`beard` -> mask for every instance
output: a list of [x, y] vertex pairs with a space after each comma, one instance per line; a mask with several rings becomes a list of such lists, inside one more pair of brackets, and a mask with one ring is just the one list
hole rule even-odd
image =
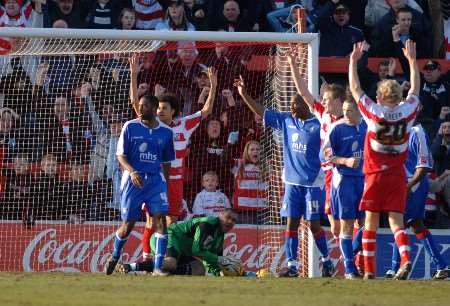
[[144, 113], [146, 114], [141, 114], [140, 118], [143, 120], [153, 120], [155, 117], [155, 115], [151, 113]]

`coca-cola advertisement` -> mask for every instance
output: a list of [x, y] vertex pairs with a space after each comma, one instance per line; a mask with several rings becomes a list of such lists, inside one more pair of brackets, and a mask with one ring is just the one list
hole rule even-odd
[[[112, 251], [115, 232], [118, 224], [65, 224], [51, 223], [37, 224], [28, 230], [20, 223], [0, 223], [0, 271], [53, 271], [76, 272], [101, 272], [106, 261]], [[225, 236], [224, 254], [241, 258], [246, 270], [256, 271], [262, 267], [269, 267], [274, 271], [278, 270], [283, 264], [284, 257], [280, 246], [281, 232], [269, 233], [268, 229], [262, 230], [256, 226], [237, 226]], [[142, 249], [141, 245], [142, 227], [136, 226], [128, 240], [121, 258], [122, 262], [132, 262], [140, 260]], [[268, 242], [263, 244], [262, 233], [266, 233]]]
[[[0, 271], [27, 271], [101, 272], [105, 262], [112, 250], [114, 237], [118, 224], [111, 223], [97, 224], [76, 224], [40, 223], [28, 228], [17, 222], [0, 222]], [[283, 249], [283, 228], [248, 225], [238, 225], [225, 236], [224, 254], [240, 258], [246, 271], [256, 271], [263, 267], [275, 272], [286, 265]], [[430, 278], [435, 268], [421, 243], [411, 234], [411, 257], [413, 265], [411, 278], [426, 279]], [[377, 274], [381, 277], [390, 266], [390, 260], [392, 251], [393, 237], [389, 230], [381, 229], [377, 237]], [[131, 235], [125, 247], [121, 260], [126, 263], [140, 260], [142, 250], [141, 243], [142, 227], [137, 226]], [[444, 258], [450, 258], [450, 230], [433, 230], [434, 239]], [[328, 243], [331, 258], [337, 267], [337, 276], [342, 275], [343, 271], [339, 248], [339, 244], [333, 239], [331, 234], [327, 231]], [[306, 263], [313, 266], [319, 266], [317, 250], [313, 251], [313, 258], [308, 258], [308, 248], [304, 246], [299, 248], [299, 261], [303, 264], [302, 268], [307, 273]], [[319, 275], [317, 271], [313, 271], [313, 275]]]

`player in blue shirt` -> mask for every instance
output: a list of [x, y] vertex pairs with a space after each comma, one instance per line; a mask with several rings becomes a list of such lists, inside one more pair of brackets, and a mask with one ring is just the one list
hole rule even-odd
[[166, 224], [166, 215], [168, 210], [167, 193], [167, 183], [170, 167], [170, 163], [175, 157], [172, 130], [159, 122], [156, 117], [156, 113], [159, 102], [155, 96], [143, 96], [139, 101], [139, 110], [140, 118], [126, 122], [123, 128], [118, 142], [117, 153], [118, 161], [124, 170], [121, 183], [121, 215], [123, 222], [121, 227], [117, 230], [112, 254], [105, 266], [105, 273], [109, 275], [113, 272], [118, 261], [123, 247], [131, 232], [136, 221], [140, 220], [143, 203], [153, 218], [153, 222], [157, 238], [155, 254], [155, 268], [154, 275], [166, 275], [161, 269], [167, 245]]
[[295, 95], [291, 100], [291, 112], [278, 112], [270, 109], [266, 109], [261, 105], [257, 103], [247, 94], [242, 77], [234, 84], [243, 100], [253, 112], [264, 118], [265, 127], [270, 127], [282, 133], [283, 137], [283, 159], [284, 163], [283, 174], [283, 180], [285, 184], [285, 192], [281, 212], [281, 217], [287, 217], [287, 228], [285, 234], [285, 253], [288, 260], [288, 268], [279, 276], [298, 277], [297, 251], [298, 247], [298, 232], [299, 222], [303, 215], [308, 222], [315, 239], [316, 244], [322, 255], [322, 275], [326, 277], [332, 276], [334, 268], [329, 256], [326, 238], [320, 224], [320, 219], [324, 212], [324, 204], [325, 196], [323, 186], [324, 179], [319, 158], [320, 144], [320, 122], [311, 114], [307, 105], [299, 95]]
[[345, 278], [352, 279], [359, 277], [354, 261], [354, 256], [352, 240], [352, 234], [355, 222], [362, 217], [359, 207], [364, 187], [364, 177], [362, 169], [362, 161], [364, 149], [364, 142], [367, 129], [367, 125], [362, 119], [356, 103], [352, 100], [346, 100], [343, 105], [343, 110], [344, 118], [333, 124], [325, 140], [323, 147], [323, 152], [325, 159], [333, 164], [332, 174], [331, 195], [331, 209], [334, 220], [340, 220], [340, 232], [339, 239], [341, 252], [344, 258], [345, 274]]
[[[408, 156], [404, 165], [408, 180], [407, 188], [408, 192], [406, 211], [404, 217], [405, 224], [411, 227], [418, 240], [422, 242], [425, 250], [427, 252], [437, 269], [432, 277], [435, 279], [444, 279], [450, 277], [450, 270], [448, 264], [440, 253], [435, 244], [431, 233], [424, 225], [423, 220], [425, 216], [425, 203], [429, 188], [429, 184], [427, 175], [428, 171], [432, 169], [432, 158], [430, 150], [430, 146], [428, 138], [422, 126], [419, 124], [412, 128], [409, 139], [408, 146]], [[400, 262], [400, 253], [395, 243], [393, 246], [392, 265], [391, 269], [386, 272], [385, 278], [393, 278], [399, 268]]]

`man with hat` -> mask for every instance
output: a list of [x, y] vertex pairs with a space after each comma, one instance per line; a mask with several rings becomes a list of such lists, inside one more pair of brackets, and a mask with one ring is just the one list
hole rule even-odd
[[364, 41], [364, 36], [361, 30], [349, 24], [350, 16], [350, 11], [348, 7], [338, 1], [340, 0], [333, 0], [326, 3], [319, 12], [317, 12], [318, 27], [321, 34], [319, 56], [347, 56], [352, 51], [354, 43]]
[[432, 60], [428, 60], [423, 67], [422, 82], [420, 92], [420, 99], [422, 103], [422, 108], [417, 119], [425, 129], [431, 138], [433, 138], [439, 126], [436, 126], [436, 119], [444, 119], [446, 110], [450, 105], [449, 85], [442, 73], [440, 64], [436, 61]]

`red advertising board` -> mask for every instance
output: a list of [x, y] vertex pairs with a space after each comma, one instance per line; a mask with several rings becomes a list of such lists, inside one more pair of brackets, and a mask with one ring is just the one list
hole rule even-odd
[[[37, 224], [30, 229], [26, 229], [21, 223], [0, 223], [0, 271], [58, 271], [73, 272], [77, 271], [90, 272], [100, 272], [113, 247], [114, 235], [117, 225], [106, 224], [102, 225], [94, 224], [69, 225], [65, 224]], [[236, 226], [234, 230], [226, 235], [225, 254], [240, 257], [248, 270], [255, 270], [267, 264], [271, 251], [274, 257], [274, 265], [282, 265], [282, 253], [279, 249], [273, 250], [268, 246], [258, 244], [258, 234], [256, 228], [251, 226]], [[140, 244], [142, 228], [137, 227], [132, 233], [125, 247], [122, 257], [123, 262], [136, 261], [140, 259], [142, 249]]]

